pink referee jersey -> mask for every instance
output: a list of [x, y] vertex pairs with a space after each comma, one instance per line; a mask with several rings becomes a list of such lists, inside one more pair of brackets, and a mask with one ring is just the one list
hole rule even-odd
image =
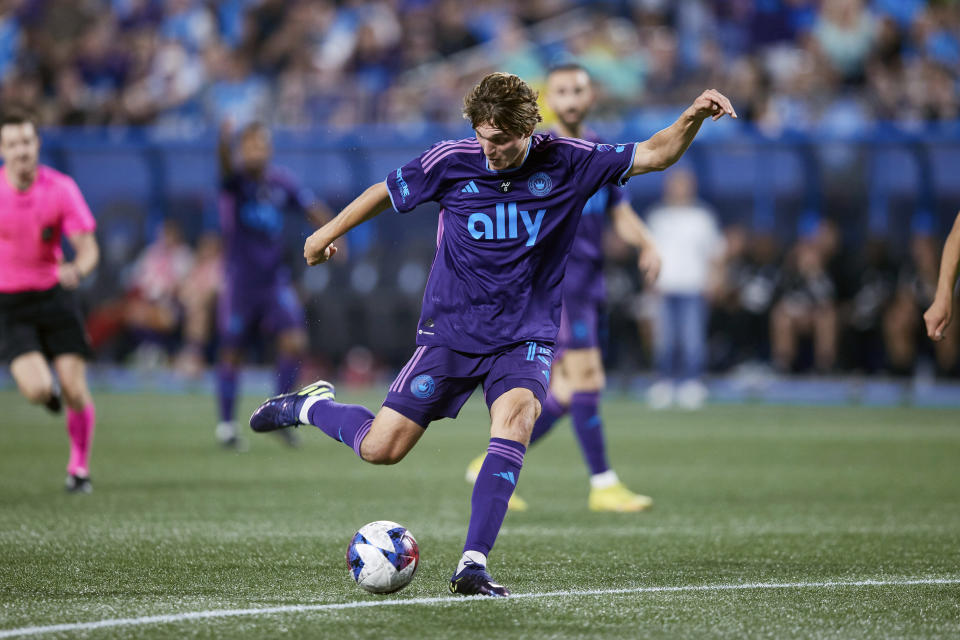
[[7, 293], [50, 289], [58, 283], [57, 266], [62, 258], [61, 236], [93, 231], [96, 225], [93, 216], [78, 187], [72, 178], [44, 165], [39, 165], [34, 183], [24, 192], [17, 191], [7, 178], [5, 167], [0, 167], [0, 292]]

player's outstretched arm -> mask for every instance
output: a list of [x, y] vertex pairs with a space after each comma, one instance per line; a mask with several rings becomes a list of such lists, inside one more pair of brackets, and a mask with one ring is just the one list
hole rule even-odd
[[391, 203], [386, 183], [382, 182], [373, 185], [348, 205], [335, 217], [307, 238], [304, 248], [304, 256], [307, 264], [311, 266], [323, 263], [331, 258], [338, 250], [332, 243], [351, 229], [375, 217], [391, 206]]
[[633, 164], [629, 176], [639, 175], [647, 172], [664, 170], [676, 162], [683, 154], [692, 142], [704, 120], [708, 117], [715, 121], [727, 114], [734, 118], [738, 117], [729, 100], [718, 91], [711, 89], [705, 91], [688, 107], [674, 124], [658, 132], [646, 141], [637, 144]]
[[640, 253], [638, 264], [641, 271], [644, 275], [645, 282], [649, 285], [654, 283], [658, 277], [661, 266], [661, 258], [649, 229], [630, 204], [626, 201], [622, 201], [613, 207], [611, 212], [616, 233], [626, 242], [637, 249]]
[[72, 289], [77, 287], [81, 279], [93, 271], [99, 260], [99, 248], [95, 236], [91, 231], [69, 235], [68, 240], [75, 252], [75, 259], [71, 262], [61, 263], [58, 267], [58, 278], [61, 285], [67, 289]]
[[953, 226], [946, 240], [942, 256], [937, 287], [934, 301], [926, 311], [923, 316], [928, 336], [935, 341], [943, 340], [944, 332], [951, 322], [954, 299], [954, 291], [960, 266], [960, 213], [958, 213]]

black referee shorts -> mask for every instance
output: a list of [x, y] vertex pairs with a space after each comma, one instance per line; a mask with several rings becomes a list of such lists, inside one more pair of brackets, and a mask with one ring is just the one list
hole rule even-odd
[[63, 289], [59, 284], [50, 289], [42, 291], [29, 291], [10, 293], [0, 293], [0, 361], [8, 362], [23, 354], [33, 351], [40, 351], [48, 360], [63, 354], [76, 354], [89, 359], [92, 353], [79, 309], [71, 292]]

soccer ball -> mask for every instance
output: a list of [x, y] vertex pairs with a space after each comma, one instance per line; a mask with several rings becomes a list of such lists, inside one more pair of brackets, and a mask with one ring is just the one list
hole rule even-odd
[[417, 542], [409, 531], [401, 525], [391, 521], [375, 521], [361, 527], [352, 538], [347, 548], [346, 559], [351, 576], [360, 587], [372, 593], [385, 594], [398, 591], [410, 583], [419, 563], [419, 550]]

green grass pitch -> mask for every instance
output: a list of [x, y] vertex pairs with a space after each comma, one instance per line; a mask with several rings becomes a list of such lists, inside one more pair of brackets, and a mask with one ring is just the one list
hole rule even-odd
[[[446, 588], [466, 533], [470, 488], [462, 479], [466, 463], [487, 445], [487, 415], [475, 397], [456, 421], [436, 422], [409, 457], [393, 468], [363, 465], [348, 448], [304, 427], [304, 447], [293, 452], [269, 435], [248, 434], [252, 449], [244, 454], [223, 452], [213, 444], [213, 399], [200, 396], [99, 394], [92, 496], [67, 496], [62, 489], [67, 443], [62, 422], [7, 390], [0, 398], [0, 638], [25, 627], [41, 638], [575, 638], [960, 638], [960, 413], [937, 410], [715, 406], [696, 413], [652, 412], [624, 397], [611, 397], [603, 408], [613, 464], [628, 486], [655, 497], [654, 509], [644, 514], [596, 514], [586, 510], [587, 474], [567, 421], [528, 453], [518, 489], [532, 510], [509, 514], [490, 560], [493, 575], [519, 596], [504, 601], [450, 597]], [[421, 565], [410, 587], [389, 597], [361, 592], [347, 577], [344, 548], [358, 526], [380, 518], [407, 524], [421, 544]], [[345, 394], [341, 398], [375, 406], [380, 396]], [[240, 415], [248, 415], [256, 400], [247, 398]], [[269, 612], [222, 613], [242, 609], [273, 609]]]

